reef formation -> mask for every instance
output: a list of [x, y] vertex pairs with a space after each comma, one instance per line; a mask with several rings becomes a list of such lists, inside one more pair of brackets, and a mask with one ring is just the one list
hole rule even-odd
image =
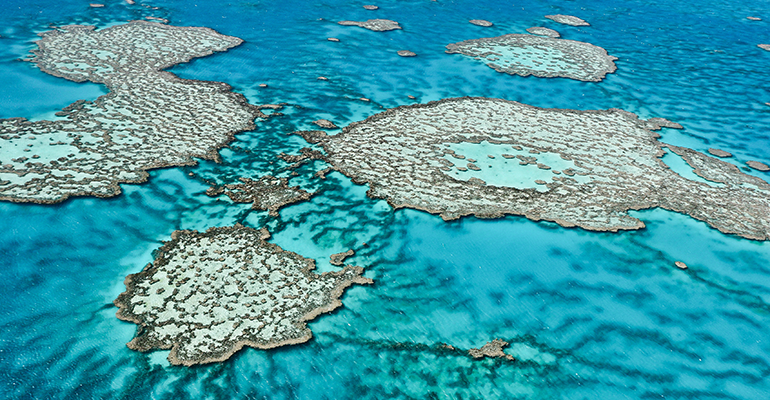
[[555, 30], [543, 27], [532, 27], [527, 29], [527, 32], [534, 35], [543, 36], [553, 38], [559, 38], [560, 36], [559, 32], [555, 31]]
[[268, 175], [255, 180], [248, 178], [240, 178], [241, 184], [226, 184], [222, 186], [214, 186], [206, 191], [207, 195], [214, 196], [224, 193], [235, 203], [252, 203], [252, 208], [256, 210], [265, 210], [269, 212], [269, 215], [277, 217], [279, 209], [288, 205], [310, 199], [316, 193], [311, 193], [304, 190], [297, 186], [288, 186], [288, 178], [279, 178]]
[[750, 167], [757, 170], [764, 172], [770, 171], [770, 166], [761, 162], [755, 161], [747, 161], [746, 164]]
[[330, 263], [335, 266], [343, 266], [344, 262], [347, 258], [352, 256], [355, 255], [355, 251], [351, 249], [350, 249], [345, 252], [333, 254], [330, 257]]
[[312, 121], [312, 123], [322, 128], [327, 129], [338, 129], [338, 128], [332, 121], [325, 119], [317, 119], [319, 120]]
[[361, 276], [363, 269], [349, 265], [338, 272], [314, 273], [315, 262], [265, 241], [269, 236], [266, 230], [259, 231], [237, 225], [233, 227], [212, 228], [204, 233], [193, 231], [175, 231], [170, 242], [161, 247], [154, 262], [137, 274], [130, 275], [125, 279], [126, 290], [114, 302], [119, 307], [118, 318], [138, 324], [137, 334], [127, 347], [136, 350], [171, 349], [168, 359], [173, 364], [186, 366], [223, 361], [245, 346], [264, 349], [306, 342], [313, 336], [305, 323], [342, 305], [339, 299], [346, 288], [353, 284], [370, 284], [371, 280]]
[[[617, 231], [643, 228], [645, 223], [630, 215], [628, 211], [659, 207], [689, 215], [723, 232], [757, 240], [770, 240], [770, 185], [763, 180], [743, 173], [734, 165], [687, 148], [669, 145], [658, 141], [659, 135], [653, 131], [663, 127], [682, 128], [677, 124], [658, 117], [643, 121], [632, 113], [617, 109], [595, 110], [543, 109], [508, 100], [464, 97], [391, 109], [345, 127], [340, 134], [332, 136], [320, 131], [295, 132], [310, 142], [320, 144], [327, 154], [326, 159], [335, 169], [359, 184], [370, 184], [369, 197], [386, 199], [393, 208], [408, 207], [438, 214], [447, 221], [470, 215], [482, 218], [497, 218], [509, 214], [597, 231]], [[682, 157], [703, 181], [688, 180], [670, 169], [661, 159], [665, 148]]]
[[708, 148], [707, 150], [709, 154], [710, 154], [717, 157], [723, 158], [727, 158], [732, 157], [732, 154], [723, 150], [719, 149], [712, 148]]
[[569, 15], [557, 14], [555, 15], [547, 15], [544, 17], [559, 23], [574, 26], [590, 26], [590, 24], [581, 18]]
[[0, 119], [0, 200], [19, 202], [56, 203], [73, 196], [110, 197], [120, 193], [119, 183], [138, 183], [147, 180], [149, 169], [196, 164], [194, 158], [218, 159], [217, 150], [232, 140], [235, 133], [254, 128], [254, 118], [264, 116], [257, 107], [248, 104], [244, 96], [232, 92], [228, 84], [181, 79], [163, 69], [239, 45], [242, 39], [220, 34], [208, 28], [169, 26], [153, 22], [135, 21], [97, 31], [93, 26], [69, 25], [42, 34], [32, 60], [43, 72], [77, 82], [89, 81], [105, 85], [111, 92], [93, 101], [78, 101], [57, 113], [59, 120], [31, 122], [23, 118]]
[[495, 339], [492, 341], [487, 343], [480, 348], [471, 348], [468, 352], [470, 356], [477, 359], [486, 357], [495, 358], [504, 358], [510, 361], [515, 361], [514, 357], [510, 355], [505, 353], [503, 350], [509, 343], [501, 339]]
[[470, 23], [475, 25], [485, 27], [489, 27], [493, 26], [493, 23], [489, 21], [480, 19], [472, 19], [474, 20], [469, 20]]
[[345, 26], [356, 26], [370, 30], [375, 31], [383, 31], [398, 30], [402, 29], [398, 22], [392, 20], [382, 19], [371, 19], [366, 21], [339, 21], [338, 24]]
[[468, 40], [447, 45], [446, 53], [459, 54], [481, 60], [496, 71], [513, 75], [545, 77], [562, 77], [584, 81], [601, 81], [606, 75], [617, 70], [614, 62], [617, 58], [609, 55], [605, 49], [583, 42], [522, 34], [509, 34], [497, 37]]

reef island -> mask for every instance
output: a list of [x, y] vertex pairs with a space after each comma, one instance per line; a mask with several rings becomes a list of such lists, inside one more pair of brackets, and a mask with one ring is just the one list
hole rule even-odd
[[193, 231], [175, 231], [171, 240], [160, 248], [154, 262], [137, 274], [129, 275], [125, 280], [126, 290], [114, 302], [119, 307], [118, 318], [138, 324], [137, 335], [127, 346], [135, 350], [171, 349], [168, 359], [173, 364], [190, 365], [224, 361], [244, 346], [266, 349], [309, 341], [312, 335], [305, 322], [341, 306], [340, 298], [345, 288], [353, 284], [370, 284], [371, 280], [361, 276], [363, 271], [360, 267], [346, 266], [338, 272], [314, 273], [315, 262], [265, 241], [269, 233], [237, 225], [233, 227], [212, 228], [204, 233]]
[[31, 61], [46, 73], [77, 82], [88, 81], [105, 85], [111, 92], [93, 101], [78, 101], [57, 113], [59, 120], [31, 122], [23, 118], [0, 119], [0, 200], [19, 202], [56, 203], [72, 196], [110, 197], [120, 193], [119, 183], [139, 183], [147, 179], [149, 169], [195, 164], [194, 158], [218, 159], [217, 150], [232, 140], [235, 133], [253, 128], [255, 117], [263, 116], [258, 107], [250, 105], [242, 95], [231, 92], [231, 87], [225, 83], [185, 80], [163, 70], [172, 66], [234, 47], [242, 43], [241, 39], [220, 34], [208, 28], [169, 26], [154, 22], [136, 21], [96, 31], [93, 26], [67, 25], [42, 34]]
[[[629, 215], [628, 211], [659, 207], [689, 215], [723, 232], [757, 240], [770, 240], [770, 185], [762, 179], [745, 174], [734, 165], [687, 148], [663, 144], [655, 131], [663, 127], [682, 128], [678, 124], [659, 118], [641, 120], [635, 114], [618, 109], [581, 111], [565, 109], [544, 109], [508, 100], [464, 97], [394, 108], [343, 128], [341, 133], [332, 136], [320, 131], [295, 132], [310, 142], [321, 144], [332, 167], [359, 184], [370, 184], [369, 197], [386, 199], [394, 208], [408, 207], [438, 214], [447, 221], [470, 215], [482, 218], [496, 218], [509, 214], [597, 231], [613, 231], [643, 228], [643, 222]], [[667, 150], [681, 156], [703, 181], [686, 179], [669, 168], [661, 159]]]

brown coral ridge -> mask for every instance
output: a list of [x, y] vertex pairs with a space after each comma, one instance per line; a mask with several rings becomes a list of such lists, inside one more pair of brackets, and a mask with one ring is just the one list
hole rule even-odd
[[[320, 131], [293, 132], [308, 141], [322, 146], [332, 167], [358, 184], [369, 184], [368, 197], [385, 200], [396, 209], [406, 207], [437, 214], [447, 221], [470, 215], [482, 218], [498, 218], [508, 215], [519, 215], [535, 221], [551, 221], [563, 226], [610, 232], [645, 228], [644, 223], [627, 212], [659, 207], [691, 216], [722, 232], [756, 240], [770, 240], [770, 185], [762, 179], [745, 174], [734, 165], [690, 149], [661, 143], [655, 131], [663, 127], [682, 128], [679, 124], [660, 118], [641, 120], [635, 114], [618, 109], [594, 110], [544, 109], [508, 100], [464, 97], [394, 108], [349, 125], [334, 137]], [[453, 144], [478, 144], [482, 142], [556, 155], [574, 164], [572, 168], [556, 171], [543, 190], [490, 185], [483, 180], [459, 180], [447, 173], [446, 146]], [[685, 179], [661, 161], [665, 147], [680, 155], [698, 176], [718, 185]]]
[[94, 101], [77, 101], [56, 114], [64, 119], [53, 121], [29, 121], [23, 118], [0, 119], [0, 177], [0, 200], [44, 204], [61, 202], [72, 196], [112, 197], [121, 193], [119, 183], [139, 183], [147, 181], [149, 169], [197, 164], [196, 158], [218, 160], [218, 150], [234, 139], [236, 133], [253, 129], [255, 118], [265, 116], [242, 95], [233, 92], [228, 84], [183, 79], [163, 70], [177, 64], [232, 48], [242, 43], [241, 39], [220, 34], [208, 28], [170, 26], [143, 20], [96, 31], [94, 26], [68, 25], [42, 34], [32, 60], [43, 72], [75, 82], [89, 81], [106, 85], [110, 92]]
[[288, 205], [308, 200], [315, 194], [306, 191], [297, 186], [288, 186], [288, 178], [278, 178], [268, 175], [255, 180], [247, 178], [240, 178], [241, 184], [227, 184], [220, 187], [212, 187], [209, 192], [207, 189], [207, 194], [214, 196], [224, 192], [233, 202], [240, 203], [253, 203], [252, 208], [256, 210], [267, 210], [270, 216], [279, 217], [278, 211], [282, 208]]
[[766, 172], [770, 171], [770, 166], [761, 162], [755, 161], [747, 161], [746, 164], [750, 167], [759, 171]]
[[348, 258], [355, 255], [355, 251], [353, 249], [349, 249], [348, 251], [340, 253], [337, 253], [330, 256], [330, 263], [335, 266], [342, 266], [344, 265], [344, 261]]
[[295, 169], [305, 163], [309, 161], [316, 160], [325, 160], [325, 156], [320, 151], [316, 150], [306, 147], [300, 149], [300, 154], [296, 155], [292, 155], [281, 152], [277, 157], [282, 160], [292, 164], [287, 167], [289, 169]]
[[515, 361], [514, 357], [503, 352], [503, 348], [507, 346], [509, 343], [501, 339], [495, 339], [492, 341], [487, 343], [480, 348], [473, 348], [468, 351], [470, 356], [477, 359], [486, 357], [495, 358], [504, 358], [510, 361]]
[[126, 290], [114, 302], [119, 309], [117, 318], [138, 324], [136, 336], [127, 344], [130, 349], [146, 352], [156, 349], [171, 349], [168, 359], [173, 364], [186, 366], [224, 361], [244, 346], [267, 349], [306, 342], [313, 336], [305, 323], [341, 306], [340, 298], [346, 288], [353, 284], [369, 284], [373, 281], [361, 276], [363, 270], [359, 267], [348, 266], [338, 272], [314, 273], [315, 262], [263, 240], [269, 236], [263, 232], [237, 225], [233, 227], [212, 228], [204, 233], [193, 231], [174, 231], [171, 240], [160, 248], [154, 261], [141, 272], [127, 276], [125, 280]]

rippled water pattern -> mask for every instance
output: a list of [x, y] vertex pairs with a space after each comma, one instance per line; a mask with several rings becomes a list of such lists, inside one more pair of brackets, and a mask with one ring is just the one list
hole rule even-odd
[[[294, 153], [308, 144], [285, 133], [315, 127], [309, 122], [323, 117], [343, 126], [393, 106], [443, 98], [468, 95], [506, 98], [537, 106], [582, 109], [622, 108], [645, 117], [664, 117], [685, 125], [685, 130], [662, 130], [662, 141], [703, 151], [714, 146], [735, 154], [728, 162], [770, 161], [770, 79], [770, 53], [755, 46], [769, 40], [770, 4], [767, 0], [678, 2], [626, 1], [380, 1], [378, 11], [367, 11], [357, 2], [148, 0], [147, 7], [110, 0], [103, 9], [88, 8], [88, 1], [4, 0], [0, 6], [0, 117], [51, 118], [52, 113], [78, 99], [92, 99], [106, 92], [99, 84], [78, 84], [51, 77], [20, 61], [34, 46], [35, 35], [54, 25], [85, 23], [103, 27], [147, 16], [165, 18], [175, 25], [206, 26], [247, 41], [236, 49], [171, 69], [184, 78], [225, 81], [256, 104], [285, 102], [284, 116], [262, 122], [221, 151], [223, 162], [154, 171], [148, 184], [123, 186], [124, 194], [114, 199], [74, 199], [53, 207], [0, 203], [0, 397], [54, 399], [147, 398], [275, 399], [404, 398], [499, 399], [770, 399], [770, 245], [724, 235], [689, 217], [660, 210], [641, 211], [648, 228], [635, 232], [595, 233], [512, 217], [495, 220], [464, 219], [450, 223], [419, 211], [391, 209], [385, 202], [366, 198], [365, 188], [334, 172], [322, 181], [311, 174], [326, 167], [320, 160], [304, 165], [290, 182], [320, 193], [310, 201], [282, 209], [279, 219], [204, 193], [209, 182], [232, 183], [240, 177], [291, 176], [278, 152]], [[153, 251], [176, 229], [203, 229], [237, 223], [270, 227], [275, 244], [318, 260], [318, 270], [332, 270], [327, 256], [355, 247], [357, 254], [348, 261], [366, 268], [375, 285], [350, 288], [343, 298], [344, 307], [311, 323], [315, 338], [306, 344], [267, 351], [246, 349], [224, 363], [190, 368], [169, 366], [164, 351], [142, 354], [125, 348], [137, 326], [117, 320], [112, 300], [124, 289], [123, 278], [151, 263]], [[618, 57], [618, 70], [599, 83], [505, 75], [461, 57], [444, 54], [445, 44], [524, 31], [533, 25], [558, 29], [563, 38], [589, 42]], [[496, 338], [506, 339], [517, 362], [496, 359], [472, 360], [462, 352]], [[336, 25], [336, 21], [387, 18], [401, 22], [403, 31], [378, 32]], [[559, 13], [580, 16], [592, 26], [572, 28], [542, 17]], [[496, 24], [486, 29], [466, 22], [483, 18]], [[677, 259], [690, 265], [686, 272], [672, 266]], [[417, 52], [417, 57], [401, 58], [397, 50]], [[749, 172], [768, 180], [768, 173]]]

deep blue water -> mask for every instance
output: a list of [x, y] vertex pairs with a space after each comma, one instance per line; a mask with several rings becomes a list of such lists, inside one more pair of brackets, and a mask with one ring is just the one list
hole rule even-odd
[[[492, 399], [496, 398], [631, 399], [770, 399], [770, 244], [727, 236], [684, 215], [660, 210], [637, 212], [648, 228], [634, 232], [596, 233], [513, 217], [496, 220], [464, 219], [450, 223], [416, 210], [392, 210], [385, 202], [366, 198], [366, 189], [335, 173], [322, 182], [311, 174], [326, 167], [319, 161], [302, 167], [291, 183], [322, 192], [310, 201], [283, 209], [279, 219], [204, 193], [207, 181], [228, 182], [269, 173], [290, 176], [276, 154], [295, 152], [308, 144], [288, 132], [313, 127], [308, 122], [325, 117], [342, 126], [394, 106], [412, 103], [407, 94], [421, 102], [465, 95], [506, 98], [537, 106], [582, 109], [622, 108], [645, 117], [664, 117], [685, 125], [684, 131], [663, 130], [663, 141], [700, 150], [715, 146], [736, 155], [730, 162], [770, 161], [770, 53], [755, 46], [770, 41], [770, 1], [703, 0], [696, 2], [608, 1], [378, 1], [379, 11], [366, 11], [359, 2], [329, 1], [147, 1], [147, 7], [111, 0], [101, 9], [88, 8], [88, 1], [4, 0], [0, 6], [0, 117], [42, 118], [78, 99], [92, 99], [107, 92], [98, 84], [78, 84], [49, 76], [21, 60], [34, 46], [35, 35], [53, 25], [84, 23], [102, 27], [147, 16], [166, 18], [174, 25], [209, 27], [247, 41], [236, 49], [175, 67], [171, 71], [185, 78], [227, 82], [255, 104], [288, 103], [283, 116], [264, 121], [221, 151], [223, 162], [154, 171], [146, 185], [123, 185], [124, 195], [110, 199], [73, 199], [54, 206], [0, 204], [0, 398], [267, 398], [274, 399], [403, 398]], [[142, 269], [173, 230], [233, 225], [270, 226], [275, 244], [317, 260], [319, 271], [330, 270], [328, 256], [355, 246], [360, 252], [348, 261], [366, 268], [375, 285], [350, 288], [343, 298], [344, 307], [311, 323], [315, 338], [306, 344], [267, 351], [246, 348], [224, 363], [190, 368], [169, 366], [165, 352], [137, 353], [124, 346], [134, 335], [135, 325], [117, 320], [112, 300], [124, 289], [123, 278]], [[444, 45], [462, 40], [523, 32], [532, 25], [558, 29], [563, 38], [591, 42], [617, 57], [618, 70], [599, 83], [505, 75], [457, 55], [444, 55]], [[462, 350], [480, 346], [495, 338], [504, 338], [518, 361], [476, 360], [438, 346], [442, 341]], [[390, 18], [400, 22], [404, 30], [378, 33], [335, 24], [340, 19]], [[568, 27], [542, 17], [554, 13], [574, 14], [590, 22], [592, 27]], [[466, 21], [479, 18], [496, 23], [484, 29]], [[396, 50], [413, 50], [419, 57], [400, 58]], [[685, 272], [672, 267], [677, 259], [691, 267]], [[770, 174], [751, 171], [767, 181]]]

